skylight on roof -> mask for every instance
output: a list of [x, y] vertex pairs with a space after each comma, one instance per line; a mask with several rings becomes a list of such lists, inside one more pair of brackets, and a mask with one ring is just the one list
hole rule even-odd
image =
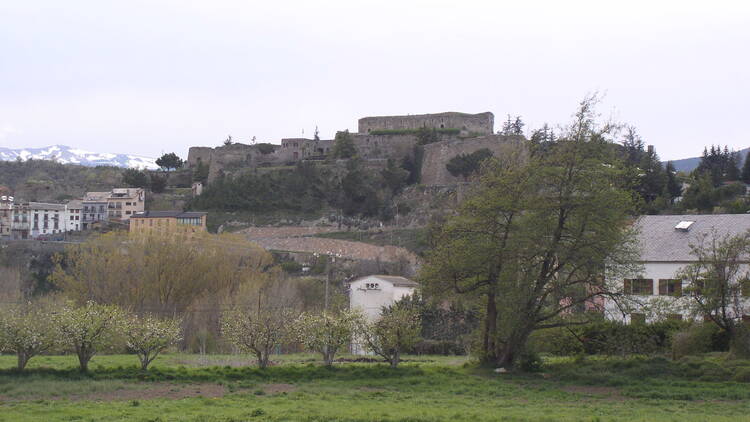
[[686, 221], [680, 221], [675, 227], [676, 230], [687, 231], [688, 231], [690, 227], [694, 224], [694, 221], [690, 221], [684, 220]]

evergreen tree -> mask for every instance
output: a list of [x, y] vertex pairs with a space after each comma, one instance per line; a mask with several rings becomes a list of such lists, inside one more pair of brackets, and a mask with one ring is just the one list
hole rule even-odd
[[676, 173], [673, 163], [669, 161], [666, 166], [667, 186], [666, 186], [668, 194], [671, 200], [682, 195], [682, 188], [681, 183], [677, 180]]
[[741, 180], [745, 183], [750, 183], [750, 150], [749, 150], [746, 156], [742, 170], [741, 176]]

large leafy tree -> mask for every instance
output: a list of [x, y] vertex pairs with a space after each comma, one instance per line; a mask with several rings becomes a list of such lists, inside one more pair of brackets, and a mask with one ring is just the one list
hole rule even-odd
[[131, 187], [144, 188], [149, 187], [149, 176], [143, 171], [131, 168], [127, 169], [123, 172], [122, 179], [123, 183]]
[[697, 258], [695, 262], [684, 267], [677, 273], [677, 278], [686, 281], [688, 286], [685, 290], [690, 299], [690, 307], [695, 314], [712, 322], [727, 333], [736, 352], [749, 353], [750, 345], [743, 347], [738, 342], [742, 328], [742, 316], [750, 312], [750, 306], [745, 298], [750, 290], [750, 272], [746, 264], [747, 257], [750, 253], [750, 232], [732, 236], [721, 236], [716, 233], [708, 234], [691, 246], [692, 254]]
[[183, 164], [183, 160], [173, 152], [164, 154], [156, 160], [156, 164], [163, 168], [167, 170], [180, 168]]
[[593, 106], [596, 100], [588, 97], [581, 105], [572, 124], [542, 153], [534, 155], [525, 163], [506, 165], [491, 161], [486, 166], [473, 195], [464, 202], [456, 216], [448, 220], [437, 232], [420, 277], [429, 293], [437, 295], [458, 295], [483, 307], [483, 322], [479, 354], [484, 362], [510, 367], [524, 349], [528, 337], [534, 330], [568, 324], [560, 317], [563, 312], [581, 309], [594, 298], [614, 291], [604, 281], [605, 272], [617, 273], [629, 269], [634, 250], [628, 226], [633, 208], [632, 193], [620, 187], [621, 173], [617, 159], [613, 158], [611, 145], [605, 138], [611, 126], [595, 124]]

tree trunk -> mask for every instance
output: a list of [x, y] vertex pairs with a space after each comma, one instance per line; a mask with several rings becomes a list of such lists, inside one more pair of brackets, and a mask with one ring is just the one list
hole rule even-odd
[[335, 350], [331, 350], [330, 348], [326, 348], [326, 349], [323, 354], [324, 358], [324, 362], [325, 366], [332, 366], [335, 354]]
[[525, 347], [529, 336], [532, 331], [528, 328], [524, 326], [522, 327], [518, 327], [513, 330], [506, 343], [502, 347], [496, 361], [499, 367], [510, 369]]
[[401, 352], [397, 351], [391, 356], [390, 363], [391, 368], [396, 368], [400, 361], [400, 353]]
[[17, 369], [20, 371], [24, 370], [25, 367], [28, 362], [29, 358], [25, 352], [18, 352], [17, 355], [18, 360], [17, 363]]
[[141, 362], [141, 368], [143, 371], [147, 371], [148, 366], [150, 362], [149, 363], [148, 355], [144, 355], [139, 355], [139, 358]]
[[84, 372], [84, 373], [88, 372], [88, 364], [91, 358], [91, 356], [83, 351], [80, 351], [76, 354], [78, 355], [79, 363], [79, 368], [80, 372]]
[[497, 359], [497, 346], [495, 337], [497, 329], [497, 312], [495, 294], [494, 292], [489, 292], [487, 296], [486, 312], [485, 319], [485, 324], [483, 336], [483, 342], [484, 354], [483, 361], [487, 363], [494, 363]]
[[261, 352], [257, 355], [259, 368], [263, 369], [267, 368], [269, 361], [269, 353], [267, 352]]

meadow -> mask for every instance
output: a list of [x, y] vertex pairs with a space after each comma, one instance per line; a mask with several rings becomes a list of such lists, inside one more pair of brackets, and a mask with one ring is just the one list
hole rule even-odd
[[136, 367], [136, 358], [131, 355], [101, 355], [94, 358], [88, 375], [77, 372], [75, 356], [42, 356], [32, 359], [24, 374], [14, 371], [15, 356], [0, 356], [0, 420], [15, 421], [312, 421], [593, 421], [750, 421], [750, 361], [727, 361], [719, 354], [672, 361], [662, 358], [549, 358], [538, 373], [496, 373], [490, 368], [483, 368], [463, 357], [411, 356], [396, 370], [381, 363], [365, 361], [356, 356], [343, 356], [331, 369], [319, 365], [317, 356], [304, 354], [274, 356], [275, 365], [262, 371], [253, 366], [253, 359], [247, 356], [166, 354], [158, 358], [146, 374]]

